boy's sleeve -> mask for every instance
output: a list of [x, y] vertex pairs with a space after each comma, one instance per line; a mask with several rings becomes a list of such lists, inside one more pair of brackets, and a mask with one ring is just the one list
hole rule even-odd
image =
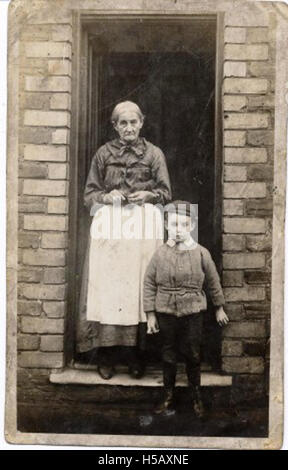
[[208, 250], [201, 250], [202, 262], [205, 275], [205, 278], [210, 296], [214, 306], [219, 307], [225, 305], [225, 300], [219, 276], [214, 262]]
[[146, 313], [150, 312], [155, 311], [155, 302], [157, 290], [156, 278], [157, 264], [157, 251], [152, 257], [147, 267], [144, 278], [143, 295], [143, 306]]

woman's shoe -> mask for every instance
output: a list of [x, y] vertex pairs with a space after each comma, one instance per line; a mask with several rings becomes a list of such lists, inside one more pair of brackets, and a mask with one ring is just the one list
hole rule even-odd
[[114, 376], [115, 372], [115, 370], [113, 366], [99, 365], [97, 369], [98, 372], [101, 378], [105, 379], [103, 380], [108, 380], [112, 378]]
[[135, 379], [139, 379], [143, 377], [145, 371], [145, 367], [142, 364], [138, 363], [132, 363], [134, 364], [130, 364], [128, 369], [129, 373], [130, 376]]

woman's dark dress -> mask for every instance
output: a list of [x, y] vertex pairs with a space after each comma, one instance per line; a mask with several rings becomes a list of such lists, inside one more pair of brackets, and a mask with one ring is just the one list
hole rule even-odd
[[[164, 205], [171, 200], [171, 190], [168, 172], [164, 155], [160, 149], [143, 138], [139, 138], [136, 144], [132, 146], [124, 144], [118, 139], [112, 141], [100, 147], [93, 158], [84, 193], [84, 199], [85, 205], [93, 216], [93, 206], [103, 203], [103, 196], [114, 189], [118, 189], [126, 196], [136, 191], [150, 191], [154, 193], [155, 197], [151, 203]], [[131, 325], [104, 324], [96, 321], [87, 321], [87, 300], [89, 280], [89, 255], [91, 242], [89, 239], [83, 270], [79, 314], [77, 321], [77, 352], [86, 352], [96, 347], [121, 345], [122, 346], [135, 346], [139, 338], [139, 328], [145, 324]], [[113, 295], [108, 284], [103, 295]], [[134, 262], [133, 258], [128, 258], [124, 261], [132, 266]]]

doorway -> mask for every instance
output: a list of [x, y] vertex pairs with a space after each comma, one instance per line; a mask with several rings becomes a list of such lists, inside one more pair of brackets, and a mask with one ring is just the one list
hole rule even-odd
[[[189, 20], [171, 20], [162, 21], [143, 18], [89, 22], [83, 26], [81, 52], [80, 101], [80, 139], [78, 172], [77, 247], [77, 270], [76, 305], [79, 297], [82, 261], [84, 257], [90, 222], [90, 216], [83, 207], [82, 196], [92, 157], [99, 146], [116, 137], [110, 122], [111, 110], [120, 101], [129, 100], [137, 103], [146, 117], [141, 135], [162, 149], [165, 154], [171, 181], [173, 199], [183, 199], [198, 204], [199, 224], [199, 242], [210, 250], [220, 269], [219, 261], [221, 252], [220, 239], [219, 184], [219, 163], [217, 159], [216, 130], [216, 82], [217, 18], [210, 17], [195, 17]], [[218, 368], [220, 356], [221, 340], [210, 304], [205, 319], [203, 350], [203, 362], [210, 364], [213, 369]], [[157, 344], [151, 345], [146, 357], [153, 357]]]

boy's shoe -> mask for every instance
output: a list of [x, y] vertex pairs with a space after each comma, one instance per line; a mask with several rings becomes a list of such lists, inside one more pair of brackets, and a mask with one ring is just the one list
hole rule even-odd
[[164, 394], [164, 398], [155, 409], [154, 412], [155, 414], [167, 416], [172, 415], [174, 415], [176, 411], [174, 407], [174, 391], [172, 390], [165, 390]]
[[112, 378], [114, 376], [115, 372], [115, 370], [113, 366], [101, 365], [99, 365], [97, 369], [97, 370], [99, 374], [104, 380], [108, 380]]
[[203, 403], [201, 399], [200, 400], [194, 399], [193, 407], [194, 413], [197, 418], [202, 419], [204, 416], [204, 408]]
[[201, 397], [200, 387], [192, 387], [192, 396], [193, 410], [196, 417], [200, 419], [204, 417], [204, 412], [205, 412], [203, 403]]

